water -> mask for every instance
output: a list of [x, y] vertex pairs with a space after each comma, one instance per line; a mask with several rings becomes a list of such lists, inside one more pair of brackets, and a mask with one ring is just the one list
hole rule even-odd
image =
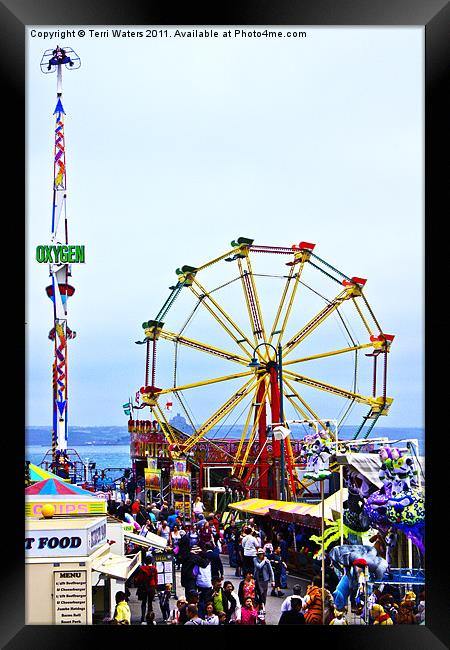
[[[82, 460], [88, 459], [92, 462], [96, 462], [98, 470], [110, 467], [124, 468], [131, 467], [130, 448], [128, 444], [116, 444], [112, 442], [107, 445], [82, 445], [73, 443], [68, 446], [76, 449]], [[376, 427], [376, 430], [372, 431], [371, 437], [387, 437], [398, 446], [405, 446], [397, 442], [407, 439], [419, 439], [419, 455], [424, 456], [424, 430], [420, 428], [394, 428]], [[33, 463], [39, 465], [50, 446], [50, 432], [48, 435], [49, 445], [27, 445], [25, 458]], [[221, 430], [216, 437], [225, 437], [225, 432], [228, 438], [238, 438], [240, 433], [240, 427], [233, 427], [233, 431], [227, 432]], [[342, 427], [338, 437], [345, 439], [351, 438], [354, 432], [354, 428]], [[91, 427], [92, 439], [100, 437], [101, 427]], [[302, 437], [306, 431], [301, 433], [296, 431], [294, 435], [296, 439]], [[215, 438], [213, 430], [212, 438]]]
[[[97, 469], [112, 468], [127, 468], [131, 467], [130, 449], [129, 445], [87, 445], [83, 446], [79, 445], [74, 447], [84, 463], [88, 458], [90, 462], [96, 462]], [[49, 448], [45, 446], [31, 445], [33, 446], [27, 446], [26, 451], [25, 458], [35, 465], [39, 465]]]

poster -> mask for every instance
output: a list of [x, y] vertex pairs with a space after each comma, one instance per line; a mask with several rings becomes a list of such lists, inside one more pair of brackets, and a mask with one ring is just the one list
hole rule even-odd
[[171, 472], [170, 480], [170, 484], [172, 493], [190, 495], [191, 491], [191, 476], [190, 472]]
[[144, 468], [145, 482], [145, 489], [150, 490], [159, 491], [161, 486], [161, 470]]

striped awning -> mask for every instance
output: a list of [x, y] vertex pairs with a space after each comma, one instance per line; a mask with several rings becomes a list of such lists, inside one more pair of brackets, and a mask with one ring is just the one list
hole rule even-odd
[[47, 479], [51, 479], [64, 480], [55, 474], [44, 469], [30, 462], [29, 467], [29, 471], [30, 481], [33, 483]]
[[331, 520], [335, 520], [340, 517], [341, 509], [341, 498], [343, 503], [348, 497], [348, 492], [347, 488], [342, 488], [342, 499], [339, 491], [324, 499], [323, 508], [321, 502], [315, 503], [302, 503], [286, 502], [274, 507], [269, 507], [269, 514], [272, 519], [301, 524], [314, 528], [320, 528], [322, 521], [322, 511], [325, 519]]
[[[308, 525], [314, 528], [321, 525], [322, 513], [322, 508], [321, 503], [290, 502], [274, 500], [267, 500], [255, 498], [229, 504], [229, 508], [250, 514], [263, 516], [268, 515], [274, 519], [288, 522], [301, 523]], [[338, 517], [341, 509], [340, 505], [341, 501], [340, 493], [339, 491], [324, 500], [324, 514], [326, 519], [334, 519]], [[348, 492], [346, 488], [342, 489], [342, 502], [348, 498]]]
[[61, 478], [47, 478], [30, 486], [25, 489], [25, 496], [75, 496], [80, 497], [80, 496], [91, 499], [99, 499], [95, 497], [92, 492], [85, 490], [74, 484], [65, 483]]
[[274, 500], [269, 500], [257, 498], [253, 498], [238, 502], [229, 504], [229, 508], [242, 512], [245, 512], [251, 514], [264, 516], [269, 514], [269, 508], [272, 507], [276, 508], [278, 506], [286, 503], [286, 502]]

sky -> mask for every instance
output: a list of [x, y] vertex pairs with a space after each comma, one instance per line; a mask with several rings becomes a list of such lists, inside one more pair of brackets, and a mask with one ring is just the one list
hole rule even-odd
[[[134, 343], [143, 339], [142, 323], [156, 315], [176, 282], [175, 269], [185, 264], [197, 266], [228, 251], [232, 239], [243, 235], [262, 245], [287, 246], [304, 241], [316, 243], [315, 253], [348, 276], [366, 277], [365, 295], [385, 332], [396, 335], [389, 357], [388, 395], [395, 399], [383, 426], [422, 427], [424, 419], [424, 103], [423, 28], [305, 28], [306, 38], [223, 37], [226, 27], [217, 27], [219, 38], [174, 38], [174, 27], [156, 38], [138, 37], [114, 38], [111, 27], [91, 27], [108, 35], [94, 37], [84, 25], [85, 37], [76, 36], [45, 38], [31, 31], [55, 31], [55, 27], [29, 26], [27, 39], [26, 396], [28, 426], [52, 424], [51, 366], [54, 352], [47, 335], [52, 326], [52, 305], [45, 293], [49, 268], [35, 261], [36, 246], [50, 242], [53, 171], [53, 140], [56, 75], [42, 75], [39, 65], [44, 51], [59, 45], [72, 47], [82, 60], [80, 69], [63, 72], [69, 241], [86, 246], [86, 264], [73, 266], [71, 282], [76, 290], [69, 303], [69, 327], [77, 332], [77, 338], [69, 343], [69, 426], [125, 425], [122, 404], [144, 384], [145, 348]], [[177, 370], [181, 384], [229, 373], [215, 358], [184, 352]], [[236, 389], [233, 382], [188, 397], [200, 423]], [[310, 376], [349, 389], [353, 365], [336, 358], [308, 371]], [[316, 353], [343, 347], [343, 336], [337, 317], [319, 329], [310, 349]], [[229, 345], [204, 313], [190, 323], [188, 336], [223, 347]], [[162, 341], [158, 349], [158, 382], [163, 388], [172, 386], [174, 346]], [[185, 321], [194, 305], [184, 294], [171, 311], [165, 326], [173, 332]], [[237, 322], [245, 315], [243, 299], [236, 282], [222, 300]], [[320, 306], [305, 288], [305, 299], [293, 316], [292, 333]], [[223, 264], [201, 278], [210, 289], [234, 278], [231, 266]], [[261, 278], [259, 287], [262, 304], [275, 306], [283, 285]], [[255, 260], [259, 273], [286, 274], [285, 259], [266, 260]], [[330, 299], [339, 293], [311, 272], [304, 281]], [[313, 403], [324, 417], [329, 417], [327, 395], [318, 390]], [[349, 311], [348, 324], [357, 333], [362, 325]], [[361, 382], [371, 383], [361, 368]], [[230, 373], [243, 370], [232, 365]]]

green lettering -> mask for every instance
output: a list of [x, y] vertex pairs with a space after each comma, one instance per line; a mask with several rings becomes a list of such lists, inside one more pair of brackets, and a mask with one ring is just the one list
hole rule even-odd
[[47, 246], [44, 247], [45, 253], [45, 257], [44, 261], [47, 262], [51, 262], [51, 247]]
[[36, 260], [40, 263], [44, 262], [44, 248], [42, 245], [38, 245], [36, 249]]
[[80, 263], [84, 263], [85, 261], [85, 246], [83, 245], [77, 245], [76, 248], [76, 261]]
[[56, 263], [58, 262], [59, 254], [60, 251], [59, 246], [52, 246], [51, 248], [53, 249], [54, 253], [54, 262]]
[[74, 262], [75, 260], [75, 245], [71, 245], [67, 248], [69, 249], [68, 262]]
[[68, 261], [68, 246], [66, 245], [62, 245], [60, 248], [60, 261], [63, 263], [67, 263]]

